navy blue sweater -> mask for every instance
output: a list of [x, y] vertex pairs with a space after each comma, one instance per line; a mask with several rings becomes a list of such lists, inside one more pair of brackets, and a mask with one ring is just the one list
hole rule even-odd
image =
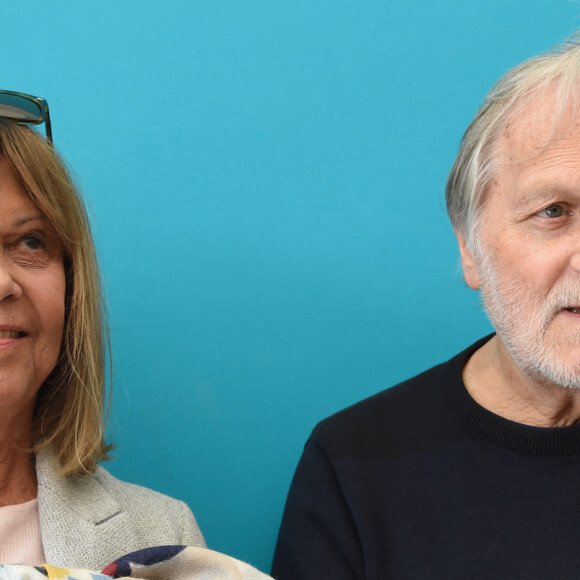
[[505, 578], [548, 579], [580, 577], [580, 425], [562, 428], [536, 428], [508, 421], [479, 406], [467, 393], [460, 375], [467, 360], [490, 337], [485, 338], [442, 365], [361, 402], [319, 423], [306, 445], [291, 486], [276, 547], [272, 575], [279, 580], [321, 580], [411, 578]]

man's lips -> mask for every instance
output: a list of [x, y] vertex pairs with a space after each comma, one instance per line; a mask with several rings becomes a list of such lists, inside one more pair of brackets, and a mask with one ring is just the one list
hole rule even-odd
[[579, 314], [580, 314], [580, 306], [575, 306], [571, 307], [565, 307], [564, 310], [566, 310], [572, 313]]

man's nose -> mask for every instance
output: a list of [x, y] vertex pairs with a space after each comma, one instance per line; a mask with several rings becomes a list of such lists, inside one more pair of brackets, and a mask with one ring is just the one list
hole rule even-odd
[[0, 302], [13, 298], [19, 298], [22, 294], [22, 288], [16, 280], [10, 264], [6, 262], [6, 260], [0, 257]]

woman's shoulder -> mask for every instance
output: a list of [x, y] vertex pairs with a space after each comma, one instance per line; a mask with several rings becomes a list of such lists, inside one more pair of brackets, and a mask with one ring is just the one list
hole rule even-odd
[[94, 473], [86, 476], [95, 480], [105, 490], [114, 497], [121, 503], [130, 503], [141, 504], [146, 501], [151, 508], [174, 509], [180, 510], [187, 507], [185, 503], [162, 493], [138, 484], [131, 483], [117, 478], [101, 465], [98, 465]]
[[48, 452], [37, 455], [37, 469], [39, 506], [42, 514], [43, 509], [50, 513], [57, 506], [60, 513], [64, 511], [70, 515], [72, 521], [75, 513], [83, 519], [96, 525], [100, 522], [114, 518], [119, 522], [124, 521], [127, 526], [139, 533], [159, 543], [169, 543], [205, 546], [205, 542], [192, 512], [184, 502], [139, 485], [122, 481], [115, 477], [104, 468], [99, 465], [94, 473], [81, 476], [59, 476], [55, 457]]

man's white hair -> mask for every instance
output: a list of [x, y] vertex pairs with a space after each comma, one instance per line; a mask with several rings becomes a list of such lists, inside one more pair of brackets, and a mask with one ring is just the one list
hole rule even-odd
[[556, 118], [554, 122], [554, 130], [570, 102], [574, 100], [580, 87], [580, 32], [574, 35], [561, 45], [548, 52], [525, 61], [502, 76], [492, 88], [463, 136], [457, 157], [449, 174], [446, 190], [446, 198], [448, 214], [455, 230], [466, 238], [470, 247], [477, 245], [477, 230], [486, 191], [495, 173], [497, 164], [496, 145], [502, 130], [513, 116], [523, 109], [530, 100], [553, 88], [556, 93], [550, 92], [550, 98], [556, 98]]

